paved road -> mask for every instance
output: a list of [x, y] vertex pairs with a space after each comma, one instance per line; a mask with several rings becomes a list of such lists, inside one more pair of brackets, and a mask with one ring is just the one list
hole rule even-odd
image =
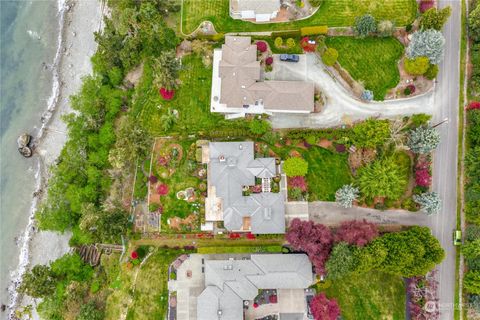
[[446, 39], [445, 61], [441, 63], [437, 86], [434, 97], [435, 110], [433, 119], [433, 123], [438, 122], [447, 117], [451, 120], [437, 128], [441, 134], [441, 143], [434, 156], [433, 189], [438, 192], [443, 200], [443, 206], [438, 215], [432, 217], [432, 231], [448, 254], [439, 268], [439, 304], [441, 311], [441, 319], [453, 319], [454, 310], [453, 306], [455, 294], [455, 249], [452, 243], [452, 232], [456, 226], [457, 194], [457, 161], [458, 139], [458, 111], [460, 75], [459, 70], [461, 27], [461, 1], [439, 1], [439, 7], [452, 6], [452, 15], [445, 27], [443, 32]]
[[325, 106], [321, 112], [304, 115], [300, 114], [276, 114], [271, 117], [272, 124], [274, 128], [300, 128], [305, 127], [316, 128], [337, 126], [343, 124], [347, 121], [352, 121], [364, 119], [374, 116], [379, 116], [383, 118], [394, 118], [417, 113], [424, 113], [433, 114], [434, 110], [433, 91], [422, 95], [409, 98], [380, 102], [375, 102], [367, 103], [354, 99], [345, 88], [328, 74], [320, 60], [313, 53], [301, 56], [299, 64], [294, 64], [280, 61], [275, 56], [274, 70], [268, 77], [275, 80], [286, 80], [291, 79], [311, 81], [321, 88], [322, 92], [326, 97]]

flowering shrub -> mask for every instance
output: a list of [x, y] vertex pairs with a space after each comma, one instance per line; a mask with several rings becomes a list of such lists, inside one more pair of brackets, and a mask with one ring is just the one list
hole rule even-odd
[[434, 6], [434, 0], [421, 0], [419, 4], [419, 10], [422, 14], [423, 13]]
[[157, 188], [157, 193], [160, 195], [164, 195], [168, 194], [169, 189], [167, 185], [165, 184], [160, 184]]
[[470, 102], [470, 103], [467, 108], [469, 110], [480, 109], [480, 102], [478, 101], [474, 101]]
[[309, 37], [304, 37], [300, 42], [300, 44], [302, 48], [305, 52], [315, 52], [316, 48], [316, 45], [311, 43], [309, 43]]
[[299, 188], [302, 192], [306, 192], [308, 188], [307, 181], [306, 183], [305, 177], [301, 176], [296, 176], [294, 177], [289, 177], [288, 180], [288, 186], [294, 188]]
[[257, 49], [257, 50], [261, 52], [265, 52], [267, 49], [267, 44], [263, 41], [259, 41], [256, 43]]
[[428, 169], [420, 169], [415, 171], [415, 181], [418, 186], [425, 187], [430, 187], [432, 178]]
[[163, 156], [160, 156], [158, 159], [158, 164], [162, 166], [166, 166], [168, 163], [168, 161], [167, 157]]
[[340, 309], [338, 304], [335, 299], [328, 299], [323, 292], [314, 297], [311, 301], [310, 304], [311, 311], [313, 315], [315, 320], [336, 320], [340, 315]]
[[250, 191], [254, 193], [261, 193], [262, 191], [262, 186], [260, 185], [255, 185], [250, 187]]
[[174, 90], [168, 90], [165, 88], [161, 88], [159, 91], [160, 94], [164, 100], [169, 100], [173, 99], [175, 92]]
[[268, 65], [272, 65], [273, 63], [273, 57], [267, 57], [265, 60], [265, 64]]
[[415, 277], [407, 280], [407, 290], [410, 300], [408, 303], [408, 311], [412, 320], [418, 320], [422, 319], [434, 320], [439, 319], [437, 289], [438, 291], [438, 283], [435, 279], [434, 272], [430, 272], [427, 276]]
[[138, 253], [135, 251], [134, 250], [131, 254], [131, 258], [133, 259], [137, 259], [138, 257]]
[[157, 183], [158, 179], [155, 175], [150, 175], [148, 179], [150, 183], [154, 184]]

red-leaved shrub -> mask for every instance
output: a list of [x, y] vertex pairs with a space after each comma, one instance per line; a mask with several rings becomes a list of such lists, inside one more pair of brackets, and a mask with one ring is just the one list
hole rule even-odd
[[421, 0], [419, 4], [419, 10], [422, 14], [423, 13], [434, 6], [434, 0]]
[[305, 37], [301, 39], [300, 44], [302, 48], [305, 52], [314, 52], [316, 48], [316, 45], [314, 44], [309, 43], [309, 37]]
[[265, 52], [267, 49], [267, 44], [263, 41], [259, 41], [256, 43], [257, 49], [257, 50], [261, 52]]
[[297, 176], [293, 177], [288, 177], [288, 186], [294, 188], [299, 188], [302, 192], [306, 192], [308, 188], [307, 181], [306, 183], [305, 177], [301, 176]]
[[131, 258], [133, 259], [137, 259], [138, 257], [138, 253], [135, 251], [134, 250], [131, 254]]
[[351, 245], [355, 245], [361, 247], [365, 246], [367, 244], [379, 235], [378, 227], [373, 223], [368, 222], [364, 219], [362, 220], [355, 220], [345, 221], [341, 223], [340, 227], [336, 230], [334, 238], [336, 242], [345, 242]]
[[265, 60], [265, 64], [268, 65], [272, 65], [273, 63], [273, 57], [267, 57]]
[[431, 176], [428, 169], [420, 169], [415, 171], [415, 181], [418, 186], [425, 187], [429, 187], [431, 184], [432, 177]]
[[471, 102], [470, 102], [467, 108], [469, 110], [480, 109], [480, 102], [478, 101], [473, 101]]
[[315, 268], [316, 274], [321, 274], [325, 273], [325, 263], [329, 256], [333, 243], [333, 237], [330, 229], [322, 224], [316, 224], [311, 221], [303, 221], [295, 217], [291, 222], [285, 238], [295, 250], [306, 252]]
[[148, 179], [150, 183], [154, 184], [157, 183], [158, 179], [156, 176], [152, 175], [150, 175]]
[[339, 317], [340, 313], [340, 307], [335, 299], [328, 299], [323, 292], [313, 298], [310, 303], [310, 307], [315, 320], [335, 320]]
[[174, 90], [168, 90], [165, 88], [161, 88], [159, 92], [160, 94], [164, 100], [169, 100], [173, 99], [175, 92]]
[[157, 193], [160, 195], [164, 195], [168, 194], [169, 189], [167, 185], [165, 184], [160, 184], [157, 188]]

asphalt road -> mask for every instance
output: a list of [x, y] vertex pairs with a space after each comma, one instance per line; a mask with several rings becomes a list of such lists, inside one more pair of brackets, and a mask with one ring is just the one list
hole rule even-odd
[[436, 215], [431, 217], [432, 233], [438, 238], [446, 252], [446, 257], [439, 267], [439, 298], [440, 318], [450, 320], [454, 318], [455, 278], [456, 273], [455, 262], [455, 248], [452, 243], [452, 232], [456, 227], [457, 193], [458, 125], [458, 109], [460, 80], [459, 67], [461, 31], [461, 1], [439, 1], [439, 7], [452, 6], [452, 14], [444, 28], [443, 33], [446, 40], [445, 57], [440, 66], [437, 86], [434, 96], [434, 104], [435, 108], [432, 123], [437, 123], [448, 117], [450, 121], [441, 125], [437, 128], [441, 134], [441, 142], [434, 155], [433, 168], [433, 190], [439, 194], [443, 200], [442, 210]]

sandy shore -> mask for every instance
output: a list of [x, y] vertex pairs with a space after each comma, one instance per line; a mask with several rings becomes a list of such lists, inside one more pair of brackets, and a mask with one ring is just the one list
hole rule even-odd
[[[40, 172], [42, 180], [40, 184], [40, 194], [45, 194], [46, 184], [48, 177], [48, 169], [58, 157], [67, 139], [67, 131], [66, 124], [61, 120], [62, 116], [72, 112], [69, 97], [79, 91], [82, 83], [82, 77], [92, 73], [90, 57], [95, 53], [97, 46], [94, 40], [94, 32], [102, 29], [103, 5], [100, 0], [67, 0], [65, 4], [64, 23], [62, 32], [61, 57], [58, 67], [59, 92], [56, 104], [44, 113], [41, 120], [45, 127], [42, 136], [35, 143], [35, 150], [40, 158]], [[69, 251], [68, 241], [70, 237], [70, 233], [61, 234], [53, 232], [43, 232], [35, 232], [29, 243], [29, 265], [46, 264], [56, 259]], [[26, 296], [22, 301], [20, 305], [28, 305], [34, 302]], [[33, 319], [39, 319], [38, 315], [34, 312]]]

